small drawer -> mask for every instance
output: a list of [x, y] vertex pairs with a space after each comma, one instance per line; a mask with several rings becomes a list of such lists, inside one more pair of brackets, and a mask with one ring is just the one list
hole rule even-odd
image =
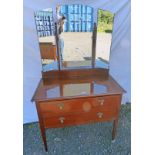
[[98, 97], [94, 98], [92, 104], [93, 107], [112, 107], [110, 106], [114, 107], [119, 105], [118, 104], [120, 103], [120, 96], [118, 95], [108, 95], [110, 96], [106, 96]]
[[89, 112], [93, 110], [93, 109], [98, 107], [99, 108], [110, 109], [114, 108], [118, 105], [119, 101], [119, 96], [115, 95], [116, 96], [111, 95], [113, 96], [107, 96], [91, 98], [81, 99], [75, 99], [59, 101], [39, 102], [40, 111], [43, 113], [44, 117], [45, 115], [49, 117], [52, 116], [56, 115], [73, 113], [85, 112]]

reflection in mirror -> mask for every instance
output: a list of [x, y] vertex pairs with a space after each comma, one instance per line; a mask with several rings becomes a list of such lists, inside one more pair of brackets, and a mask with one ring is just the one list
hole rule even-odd
[[[92, 94], [93, 95], [98, 95], [104, 93], [108, 92], [107, 91], [107, 87], [106, 86], [102, 84], [92, 83], [79, 83], [77, 84], [65, 84], [63, 88], [63, 96], [84, 96]], [[75, 89], [76, 88], [78, 89]]]
[[57, 18], [58, 40], [59, 52], [61, 63], [61, 69], [67, 69], [83, 67], [89, 67], [91, 66], [92, 54], [92, 41], [93, 21], [93, 8], [89, 7], [90, 6], [78, 5], [58, 5], [56, 9]]
[[99, 9], [98, 12], [98, 20], [97, 33], [96, 50], [96, 67], [97, 67], [101, 66], [105, 68], [109, 68], [109, 61], [111, 46], [112, 39], [112, 35], [114, 20], [114, 14], [108, 11], [103, 10]]
[[47, 98], [52, 98], [61, 96], [60, 95], [60, 87], [56, 86], [56, 87], [48, 89], [47, 90], [46, 92]]
[[[93, 68], [91, 67], [100, 68], [109, 68], [109, 62], [110, 52], [112, 37], [113, 24], [114, 18], [114, 14], [108, 11], [98, 10], [98, 21], [97, 28], [94, 24], [93, 17], [94, 15], [93, 8], [88, 6], [82, 5], [57, 5], [54, 11], [50, 8], [35, 12], [35, 17], [36, 27], [38, 36], [42, 66], [42, 71], [45, 72], [52, 70], [70, 69], [83, 68]], [[96, 35], [96, 30], [97, 32], [97, 38]]]
[[54, 32], [55, 34], [55, 28], [53, 16], [53, 11], [50, 7], [49, 9], [45, 9], [40, 11], [35, 12], [35, 20], [38, 37], [39, 42], [40, 52], [42, 64], [42, 71], [45, 72], [51, 70], [55, 70], [59, 67], [57, 65], [57, 61], [56, 46]]
[[62, 97], [79, 96], [80, 96], [97, 95], [105, 93], [107, 93], [107, 86], [102, 84], [100, 84], [93, 82], [89, 82], [85, 83], [80, 83], [68, 84], [64, 84], [48, 89], [47, 88], [46, 94], [48, 98], [58, 97], [62, 96]]

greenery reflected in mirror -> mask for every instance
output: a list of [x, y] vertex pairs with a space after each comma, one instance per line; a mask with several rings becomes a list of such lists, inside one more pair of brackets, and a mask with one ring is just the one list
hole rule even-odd
[[108, 11], [99, 9], [98, 12], [98, 20], [97, 37], [97, 41], [96, 54], [96, 58], [97, 62], [99, 60], [101, 61], [103, 66], [105, 66], [105, 68], [109, 68], [109, 61], [111, 46], [112, 38], [112, 34], [114, 22], [114, 14]]

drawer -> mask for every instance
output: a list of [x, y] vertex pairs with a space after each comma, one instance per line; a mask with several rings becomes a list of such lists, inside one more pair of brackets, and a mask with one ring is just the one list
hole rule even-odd
[[47, 118], [56, 116], [60, 116], [65, 115], [63, 116], [70, 115], [75, 115], [84, 114], [88, 114], [94, 112], [102, 111], [106, 112], [109, 111], [114, 115], [116, 115], [117, 111], [118, 111], [117, 108], [118, 110], [117, 106], [114, 106], [111, 105], [107, 106], [98, 106], [91, 108], [92, 109], [88, 111], [82, 110], [77, 110], [75, 109], [73, 113], [72, 111], [66, 112], [58, 112], [60, 113], [56, 112], [58, 113], [50, 112], [42, 112], [42, 116], [43, 118]]
[[113, 96], [107, 96], [91, 98], [81, 99], [75, 99], [59, 101], [58, 101], [40, 102], [39, 105], [41, 113], [45, 116], [46, 115], [52, 116], [56, 115], [65, 114], [74, 113], [85, 112], [89, 112], [93, 110], [95, 108], [103, 108], [107, 110], [110, 109], [114, 108], [115, 109], [120, 101], [119, 98], [120, 100], [119, 96], [115, 95], [116, 96], [112, 95]]
[[40, 47], [41, 57], [43, 59], [56, 59], [56, 46], [51, 44], [52, 43], [40, 43]]
[[87, 113], [82, 113], [71, 115], [61, 115], [57, 117], [53, 117], [45, 118], [43, 119], [45, 128], [56, 127], [61, 127], [73, 125], [83, 124], [96, 122], [112, 120], [115, 119], [116, 115], [116, 111], [114, 110], [109, 111], [109, 110], [104, 109], [100, 109], [100, 110], [96, 108], [97, 109], [93, 109], [91, 112]]

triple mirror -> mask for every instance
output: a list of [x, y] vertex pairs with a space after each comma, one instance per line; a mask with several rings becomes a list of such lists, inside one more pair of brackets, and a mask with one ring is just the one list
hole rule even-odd
[[[89, 68], [93, 67], [98, 68], [104, 68], [109, 69], [109, 63], [110, 51], [112, 39], [112, 33], [114, 21], [114, 14], [108, 11], [99, 9], [95, 12], [93, 8], [89, 6], [82, 5], [57, 5], [56, 8], [50, 8], [35, 12], [35, 18], [36, 28], [38, 36], [39, 45], [42, 64], [42, 71], [45, 72], [52, 70], [64, 70], [68, 69]], [[94, 19], [96, 13], [97, 14], [97, 20]]]

